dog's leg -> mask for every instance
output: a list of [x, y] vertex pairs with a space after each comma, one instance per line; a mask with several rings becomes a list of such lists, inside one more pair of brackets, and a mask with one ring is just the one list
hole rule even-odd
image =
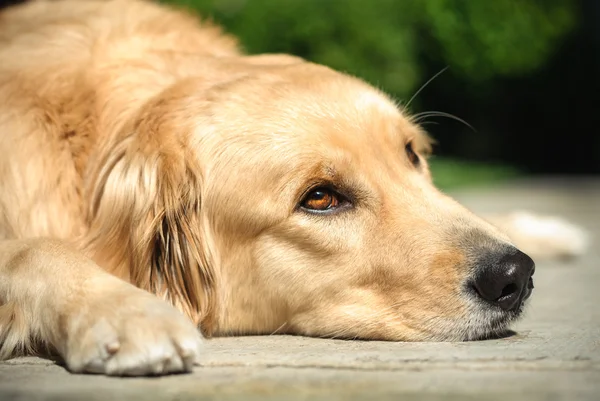
[[158, 298], [105, 272], [90, 260], [56, 240], [27, 240], [0, 241], [0, 358], [5, 359], [27, 351], [36, 342], [44, 344], [57, 351], [71, 371], [120, 375], [142, 375], [189, 371], [198, 358], [202, 338], [196, 327], [176, 309]]
[[482, 216], [506, 234], [517, 247], [535, 259], [560, 258], [570, 258], [579, 256], [585, 253], [589, 245], [589, 235], [585, 230], [559, 217], [537, 215], [529, 212], [520, 211], [512, 213]]

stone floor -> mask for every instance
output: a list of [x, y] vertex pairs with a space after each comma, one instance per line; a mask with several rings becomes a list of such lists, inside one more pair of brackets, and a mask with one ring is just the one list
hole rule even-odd
[[522, 208], [544, 213], [559, 213], [586, 227], [596, 238], [589, 253], [580, 259], [569, 262], [539, 262], [536, 271], [536, 288], [526, 317], [515, 327], [516, 335], [503, 339], [464, 343], [403, 343], [342, 341], [283, 336], [228, 338], [210, 340], [203, 364], [191, 374], [159, 378], [125, 379], [69, 374], [63, 368], [43, 359], [25, 358], [0, 363], [0, 400], [80, 400], [140, 399], [149, 400], [251, 400], [260, 399], [319, 400], [400, 399], [438, 400], [553, 400], [600, 399], [600, 180], [539, 181], [514, 183], [503, 187], [457, 192], [456, 197], [477, 212], [493, 212]]

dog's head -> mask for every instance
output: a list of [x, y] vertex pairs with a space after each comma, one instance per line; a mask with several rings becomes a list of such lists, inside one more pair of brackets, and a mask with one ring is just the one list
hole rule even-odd
[[[505, 236], [436, 189], [432, 183], [426, 159], [431, 144], [422, 130], [383, 94], [359, 80], [316, 65], [288, 60], [282, 65], [250, 65], [235, 78], [210, 85], [204, 80], [191, 80], [171, 88], [149, 104], [130, 128], [131, 134], [99, 180], [92, 212], [99, 224], [136, 225], [125, 229], [103, 227], [113, 231], [114, 244], [128, 242], [134, 250], [114, 258], [128, 260], [131, 280], [142, 286], [165, 294], [215, 334], [295, 333], [316, 336], [396, 340], [461, 340], [481, 338], [504, 330], [520, 313], [532, 289], [533, 260], [513, 247]], [[144, 204], [138, 209], [104, 201], [108, 187], [116, 192], [119, 185], [128, 185], [138, 194], [129, 196], [127, 201]]]

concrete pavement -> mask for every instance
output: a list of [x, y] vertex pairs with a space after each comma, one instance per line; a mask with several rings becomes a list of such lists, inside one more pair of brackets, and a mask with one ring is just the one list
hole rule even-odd
[[495, 188], [458, 191], [454, 196], [478, 212], [498, 212], [517, 208], [562, 215], [587, 228], [594, 236], [592, 249], [582, 258], [569, 262], [538, 262], [534, 295], [526, 316], [515, 328], [516, 334], [508, 338], [468, 343], [404, 343], [343, 341], [284, 336], [226, 338], [209, 340], [203, 363], [192, 374], [158, 378], [124, 379], [70, 374], [50, 361], [36, 358], [24, 358], [0, 363], [0, 400], [107, 400], [111, 399], [178, 400], [251, 400], [262, 399], [359, 400], [363, 399], [476, 400], [600, 400], [600, 179], [576, 181], [525, 181]]

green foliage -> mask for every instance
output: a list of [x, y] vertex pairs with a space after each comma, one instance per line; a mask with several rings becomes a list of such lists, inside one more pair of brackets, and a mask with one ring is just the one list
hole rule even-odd
[[496, 76], [517, 76], [529, 73], [544, 64], [576, 22], [577, 11], [572, 0], [163, 0], [191, 8], [217, 21], [240, 38], [244, 47], [251, 53], [272, 52], [287, 52], [359, 76], [401, 98], [408, 98], [425, 78], [419, 62], [421, 53], [435, 49], [437, 59], [442, 63], [450, 66], [455, 73], [482, 84]]
[[573, 1], [565, 0], [495, 0], [489, 1], [467, 0], [427, 0], [422, 2], [424, 9], [424, 22], [438, 43], [445, 61], [462, 73], [475, 80], [487, 79], [497, 75], [517, 75], [529, 72], [543, 64], [557, 46], [559, 40], [574, 26], [576, 12]]
[[499, 182], [514, 178], [522, 174], [518, 169], [500, 164], [470, 162], [438, 157], [433, 156], [429, 161], [431, 172], [437, 187], [444, 190], [467, 186], [472, 186], [493, 185]]
[[[448, 65], [460, 87], [474, 87], [486, 99], [494, 98], [494, 83], [505, 77], [516, 78], [525, 76], [544, 66], [557, 50], [567, 35], [576, 28], [579, 11], [574, 0], [161, 0], [190, 8], [222, 25], [241, 40], [242, 46], [250, 53], [290, 53], [360, 77], [400, 99], [409, 99], [421, 84], [432, 76], [425, 66]], [[466, 185], [497, 182], [518, 175], [520, 171], [500, 165], [433, 158], [431, 168], [437, 185], [445, 189]], [[455, 94], [454, 99], [460, 100], [466, 94]]]

